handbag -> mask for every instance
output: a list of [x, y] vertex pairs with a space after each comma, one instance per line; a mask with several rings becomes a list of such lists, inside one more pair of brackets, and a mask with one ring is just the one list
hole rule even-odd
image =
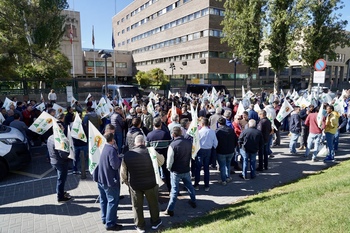
[[329, 154], [329, 150], [326, 146], [325, 144], [322, 149], [318, 152], [317, 157], [325, 157]]

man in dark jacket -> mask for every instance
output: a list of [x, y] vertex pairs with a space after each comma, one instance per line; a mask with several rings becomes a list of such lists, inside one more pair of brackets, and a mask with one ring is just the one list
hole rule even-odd
[[[147, 148], [146, 149], [144, 138], [141, 134], [135, 137], [135, 147], [126, 153], [123, 159], [121, 173], [122, 181], [127, 184], [129, 188], [134, 216], [134, 222], [139, 233], [145, 230], [145, 222], [143, 212], [144, 195], [148, 202], [151, 219], [152, 229], [155, 230], [163, 223], [159, 217], [158, 192], [159, 187], [156, 181], [155, 170], [152, 164], [151, 158]], [[161, 166], [164, 162], [164, 157], [158, 154], [157, 158], [161, 157], [157, 166]]]
[[103, 149], [98, 166], [95, 170], [93, 176], [94, 181], [98, 183], [98, 187], [100, 195], [100, 199], [101, 215], [102, 221], [106, 226], [106, 230], [120, 230], [122, 227], [122, 225], [117, 224], [117, 211], [119, 202], [120, 190], [120, 183], [119, 170], [121, 163], [121, 161], [118, 156], [118, 151], [114, 146], [115, 142], [113, 133], [109, 133], [105, 135], [107, 142]]
[[114, 132], [115, 139], [117, 143], [118, 148], [118, 152], [120, 153], [122, 152], [123, 138], [123, 131], [125, 128], [125, 119], [123, 114], [122, 109], [120, 106], [116, 106], [115, 108], [114, 106], [114, 112], [111, 116], [111, 123], [115, 128], [115, 134]]
[[262, 171], [263, 169], [267, 170], [268, 168], [268, 155], [269, 153], [268, 148], [268, 144], [270, 135], [272, 132], [272, 128], [270, 120], [267, 118], [267, 114], [265, 110], [261, 110], [259, 113], [259, 117], [260, 119], [258, 124], [257, 129], [261, 131], [263, 138], [263, 145], [261, 149], [259, 149], [259, 163], [257, 171]]
[[[162, 122], [160, 117], [156, 117], [158, 118], [154, 118], [153, 122], [154, 130], [150, 132], [147, 136], [147, 140], [150, 146], [154, 147], [158, 153], [163, 155], [166, 161], [167, 157], [167, 152], [169, 145], [171, 141], [171, 137], [169, 131], [164, 131], [162, 128]], [[162, 170], [165, 181], [166, 184], [169, 192], [171, 191], [170, 177], [170, 173], [168, 169], [167, 170], [165, 162], [162, 166]]]
[[219, 128], [216, 129], [216, 135], [218, 142], [216, 149], [217, 156], [217, 160], [219, 165], [221, 180], [221, 184], [225, 186], [225, 185], [233, 179], [230, 176], [230, 169], [231, 161], [234, 155], [235, 148], [237, 145], [237, 137], [233, 129], [232, 128], [227, 126], [226, 123], [226, 119], [222, 117], [221, 116], [218, 120]]
[[196, 200], [194, 187], [192, 186], [190, 174], [190, 163], [192, 151], [192, 144], [190, 140], [186, 139], [182, 136], [182, 132], [180, 127], [174, 127], [173, 130], [172, 137], [174, 138], [173, 142], [169, 146], [167, 154], [168, 155], [167, 162], [167, 168], [171, 173], [171, 190], [170, 199], [165, 214], [170, 216], [174, 216], [174, 210], [179, 190], [179, 184], [180, 180], [182, 180], [189, 193], [191, 199], [189, 203], [192, 208], [196, 208]]
[[240, 136], [238, 140], [238, 142], [241, 148], [241, 152], [243, 159], [243, 165], [242, 174], [239, 176], [244, 179], [246, 179], [247, 178], [248, 160], [250, 160], [250, 171], [251, 171], [250, 175], [252, 179], [256, 177], [255, 171], [256, 155], [259, 150], [263, 147], [264, 143], [262, 132], [255, 128], [256, 126], [256, 122], [254, 119], [250, 119], [248, 123], [248, 128], [244, 130], [243, 131]]
[[69, 154], [69, 153], [55, 149], [55, 141], [53, 133], [48, 139], [47, 141], [47, 145], [48, 151], [50, 158], [50, 162], [52, 166], [57, 172], [57, 183], [56, 187], [57, 197], [58, 202], [66, 202], [72, 199], [71, 198], [64, 190], [65, 184], [67, 178], [68, 170], [68, 166], [70, 159], [68, 158]]
[[290, 128], [291, 137], [289, 145], [290, 154], [295, 155], [297, 154], [296, 147], [297, 142], [301, 132], [301, 119], [299, 114], [300, 112], [300, 107], [295, 105], [294, 110], [291, 114], [290, 121], [289, 129]]
[[127, 145], [129, 150], [133, 148], [134, 146], [135, 137], [138, 135], [143, 135], [143, 133], [141, 129], [141, 118], [139, 117], [137, 117], [132, 119], [132, 126], [129, 130], [126, 136], [126, 145]]

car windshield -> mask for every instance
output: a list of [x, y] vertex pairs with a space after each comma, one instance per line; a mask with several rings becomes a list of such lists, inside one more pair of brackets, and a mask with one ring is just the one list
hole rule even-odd
[[122, 98], [129, 98], [133, 97], [137, 95], [139, 95], [139, 91], [138, 91], [137, 87], [120, 87], [119, 90], [120, 90], [120, 94]]

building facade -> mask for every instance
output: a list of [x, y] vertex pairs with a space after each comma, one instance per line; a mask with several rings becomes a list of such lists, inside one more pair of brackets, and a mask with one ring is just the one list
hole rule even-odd
[[[223, 3], [215, 0], [173, 0], [169, 1], [159, 0], [140, 0], [134, 1], [112, 18], [116, 49], [131, 51], [136, 70], [144, 71], [148, 71], [154, 68], [159, 68], [163, 70], [165, 74], [171, 76], [172, 80], [176, 80], [185, 83], [222, 83], [227, 85], [231, 85], [233, 78], [233, 64], [228, 63], [232, 55], [227, 45], [220, 42], [222, 35], [222, 26], [220, 25], [224, 15], [224, 10]], [[238, 79], [244, 77], [245, 70], [243, 66], [239, 65], [237, 67]]]

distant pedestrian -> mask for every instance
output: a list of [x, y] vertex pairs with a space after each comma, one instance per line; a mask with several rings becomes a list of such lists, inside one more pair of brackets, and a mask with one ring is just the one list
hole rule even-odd
[[48, 95], [48, 99], [52, 105], [53, 104], [56, 103], [57, 99], [57, 96], [54, 89], [51, 89], [50, 93]]

